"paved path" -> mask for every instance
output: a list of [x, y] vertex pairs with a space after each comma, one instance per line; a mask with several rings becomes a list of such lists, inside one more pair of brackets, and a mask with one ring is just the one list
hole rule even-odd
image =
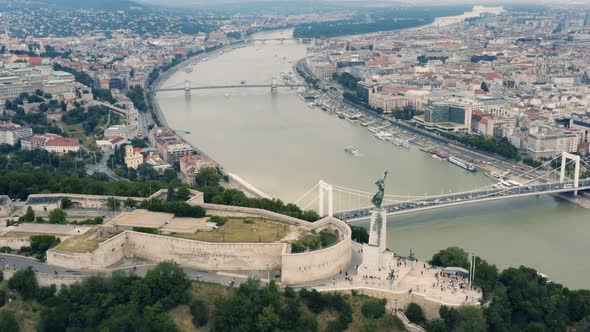
[[[0, 253], [0, 264], [3, 270], [20, 270], [32, 267], [34, 271], [41, 274], [72, 277], [78, 276], [81, 277], [107, 273], [108, 274], [117, 271], [134, 272], [140, 276], [144, 276], [148, 270], [152, 269], [158, 264], [146, 262], [126, 262], [120, 266], [112, 268], [108, 270], [93, 270], [71, 269], [50, 265], [36, 259], [10, 254]], [[191, 280], [197, 280], [227, 285], [233, 280], [236, 286], [247, 280], [249, 273], [241, 271], [233, 273], [229, 272], [208, 271], [204, 270], [184, 268], [183, 269]], [[262, 282], [267, 282], [267, 278], [262, 277], [259, 272], [256, 276]], [[271, 278], [278, 272], [276, 271], [270, 271]], [[261, 274], [268, 274], [265, 271]]]

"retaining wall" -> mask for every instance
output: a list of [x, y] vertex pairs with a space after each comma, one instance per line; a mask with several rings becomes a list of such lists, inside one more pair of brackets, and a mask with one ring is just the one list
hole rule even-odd
[[406, 291], [402, 292], [388, 291], [387, 290], [364, 287], [359, 287], [357, 288], [338, 288], [332, 289], [326, 288], [322, 289], [318, 289], [318, 291], [323, 292], [335, 291], [340, 292], [345, 292], [349, 293], [353, 291], [375, 298], [386, 299], [388, 303], [387, 306], [391, 308], [396, 308], [406, 310], [409, 303], [413, 302], [421, 306], [427, 319], [430, 320], [440, 318], [439, 312], [440, 306], [457, 307], [467, 305], [474, 305], [479, 306], [479, 303], [447, 303], [435, 298], [431, 298], [419, 293], [410, 293]]
[[30, 239], [28, 238], [6, 238], [2, 237], [4, 238], [0, 238], [0, 247], [9, 247], [13, 249], [17, 250], [24, 246], [25, 247], [31, 246], [30, 245]]
[[[55, 284], [58, 288], [62, 285], [70, 285], [77, 282], [79, 282], [86, 276], [59, 276], [57, 277], [53, 275], [49, 274], [35, 273], [39, 286], [49, 286]], [[3, 270], [4, 275], [4, 279], [7, 280], [11, 278], [17, 270]]]

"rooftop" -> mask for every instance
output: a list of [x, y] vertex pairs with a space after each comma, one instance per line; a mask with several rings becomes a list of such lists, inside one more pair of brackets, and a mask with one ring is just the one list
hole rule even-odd
[[62, 197], [55, 197], [51, 196], [45, 197], [31, 197], [29, 196], [26, 203], [27, 205], [36, 204], [52, 204], [57, 203], [61, 201]]
[[51, 140], [46, 143], [47, 146], [69, 146], [73, 147], [75, 146], [79, 146], [79, 143], [75, 140], [70, 138], [60, 137], [61, 138], [56, 138]]

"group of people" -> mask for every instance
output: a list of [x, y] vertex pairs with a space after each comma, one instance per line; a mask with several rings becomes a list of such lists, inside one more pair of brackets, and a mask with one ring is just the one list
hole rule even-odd
[[467, 290], [467, 282], [466, 278], [461, 277], [457, 276], [450, 278], [446, 278], [440, 273], [436, 273], [435, 276], [436, 280], [433, 284], [433, 288], [439, 287], [442, 292], [444, 292], [446, 288], [454, 294], [461, 290]]

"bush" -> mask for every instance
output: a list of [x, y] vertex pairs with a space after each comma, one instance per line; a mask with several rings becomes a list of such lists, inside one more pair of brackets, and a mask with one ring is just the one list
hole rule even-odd
[[380, 318], [385, 312], [385, 305], [386, 301], [383, 299], [381, 300], [370, 300], [364, 303], [361, 308], [361, 311], [364, 317], [369, 318]]
[[344, 331], [344, 329], [340, 321], [336, 319], [334, 320], [329, 321], [325, 329], [326, 332], [339, 332]]
[[390, 327], [395, 328], [396, 331], [404, 331], [406, 330], [403, 322], [397, 316], [391, 315], [387, 315], [383, 318], [384, 324], [384, 325]]
[[249, 219], [244, 219], [243, 222], [245, 224], [254, 224], [254, 221]]
[[170, 202], [163, 202], [157, 199], [153, 199], [141, 202], [141, 207], [149, 210], [150, 211], [172, 213], [177, 217], [184, 217], [201, 218], [206, 216], [206, 210], [200, 206], [193, 206], [185, 202], [178, 201]]
[[190, 304], [190, 309], [193, 316], [193, 322], [194, 326], [199, 327], [201, 327], [208, 323], [208, 311], [207, 307], [202, 301], [198, 300], [193, 300]]
[[426, 325], [426, 331], [429, 332], [444, 332], [448, 331], [447, 327], [445, 323], [442, 319], [435, 319], [431, 321]]
[[214, 223], [218, 226], [222, 226], [227, 222], [228, 218], [219, 216], [211, 216], [209, 219], [209, 221]]
[[413, 302], [411, 302], [408, 306], [406, 310], [405, 314], [410, 321], [416, 324], [424, 324], [426, 321], [423, 310], [419, 305]]
[[6, 292], [4, 290], [0, 289], [0, 309], [6, 302]]
[[145, 233], [150, 234], [159, 234], [159, 230], [155, 228], [141, 227], [133, 227], [132, 229], [133, 231]]
[[325, 230], [320, 232], [320, 241], [323, 248], [330, 246], [334, 244], [338, 241], [338, 239], [337, 235], [328, 231]]
[[50, 235], [35, 235], [30, 237], [31, 249], [32, 252], [41, 255], [45, 253], [49, 249], [55, 246], [60, 243], [60, 239], [54, 236]]
[[48, 218], [50, 223], [57, 224], [65, 223], [67, 217], [67, 213], [61, 209], [57, 208], [59, 209], [54, 209], [49, 213]]
[[19, 328], [18, 323], [12, 311], [5, 310], [1, 310], [3, 311], [0, 311], [0, 331], [5, 332], [3, 331], [10, 332], [18, 332]]
[[440, 251], [434, 255], [429, 263], [435, 266], [446, 267], [459, 267], [469, 269], [470, 263], [469, 265], [468, 253], [462, 249], [458, 247], [454, 246]]
[[38, 283], [34, 272], [30, 266], [27, 269], [16, 271], [13, 276], [8, 282], [8, 287], [13, 290], [17, 291], [25, 300], [33, 299], [38, 289]]
[[10, 253], [12, 252], [12, 248], [11, 248], [7, 246], [2, 246], [4, 247], [0, 247], [0, 253]]
[[300, 244], [296, 242], [291, 244], [291, 252], [293, 253], [297, 253], [304, 252], [306, 248]]
[[351, 239], [359, 243], [368, 243], [369, 239], [369, 235], [368, 231], [364, 227], [358, 226], [351, 226], [351, 232], [352, 230]]

